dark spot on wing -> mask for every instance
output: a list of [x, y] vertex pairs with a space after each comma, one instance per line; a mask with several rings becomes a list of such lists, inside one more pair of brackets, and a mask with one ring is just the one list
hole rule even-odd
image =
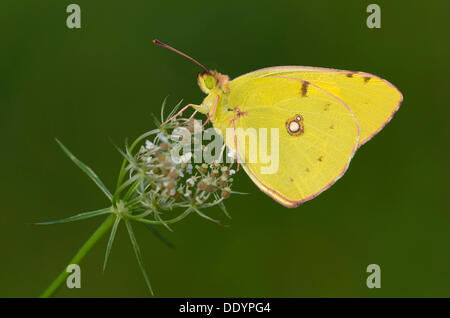
[[350, 78], [353, 77], [354, 74], [357, 74], [355, 73], [347, 73], [346, 76]]
[[317, 160], [321, 162], [323, 161], [323, 156], [320, 156]]
[[330, 106], [330, 103], [328, 103], [324, 105], [324, 111], [328, 111]]
[[289, 135], [294, 136], [299, 136], [303, 134], [304, 132], [304, 125], [303, 118], [300, 114], [296, 114], [296, 115], [286, 121], [286, 128]]
[[333, 129], [334, 129], [334, 125], [332, 125], [328, 128]]
[[371, 78], [372, 77], [364, 77], [364, 83], [367, 83]]
[[293, 178], [290, 178], [290, 181], [293, 182], [294, 181]]
[[306, 168], [306, 172], [308, 172], [309, 174], [310, 170], [309, 168], [308, 168]]
[[305, 81], [303, 81], [302, 87], [301, 89], [302, 97], [305, 97], [307, 93], [307, 89], [309, 84], [309, 82]]

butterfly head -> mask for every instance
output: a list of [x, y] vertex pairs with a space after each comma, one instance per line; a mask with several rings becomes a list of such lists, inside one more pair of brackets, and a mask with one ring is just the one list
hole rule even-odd
[[199, 73], [197, 78], [200, 89], [206, 94], [210, 94], [210, 92], [216, 89], [222, 90], [226, 89], [229, 78], [227, 75], [220, 74], [219, 72], [215, 71], [205, 71], [207, 72]]

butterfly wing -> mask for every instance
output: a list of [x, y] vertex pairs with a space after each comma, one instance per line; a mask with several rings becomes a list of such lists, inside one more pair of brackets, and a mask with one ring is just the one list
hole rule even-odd
[[[238, 153], [244, 162], [243, 167], [249, 176], [260, 189], [280, 203], [288, 207], [294, 207], [316, 196], [329, 187], [345, 172], [357, 147], [359, 139], [359, 126], [351, 110], [342, 100], [311, 83], [295, 78], [280, 76], [253, 78], [237, 86], [231, 85], [231, 91], [227, 101], [230, 106], [239, 108], [243, 115], [233, 120]], [[267, 173], [268, 168], [272, 163], [263, 163], [260, 150], [266, 147], [260, 143], [268, 139], [267, 146], [273, 162], [278, 157], [277, 170]], [[257, 135], [258, 149], [251, 148], [246, 140], [246, 133], [252, 128]], [[271, 138], [274, 133], [271, 128], [278, 130], [278, 138]], [[267, 128], [267, 139], [259, 128]], [[233, 145], [233, 141], [227, 140], [228, 145]], [[251, 162], [257, 154], [258, 160]], [[278, 148], [274, 143], [278, 143]]]
[[232, 81], [232, 87], [236, 89], [253, 79], [264, 77], [271, 77], [278, 76], [289, 77], [307, 81], [323, 89], [344, 101], [352, 111], [357, 119], [360, 126], [360, 137], [359, 146], [365, 143], [381, 130], [391, 119], [403, 100], [403, 96], [397, 88], [389, 82], [374, 75], [366, 73], [322, 68], [295, 66], [282, 66], [280, 67], [272, 67], [263, 69], [240, 76]]

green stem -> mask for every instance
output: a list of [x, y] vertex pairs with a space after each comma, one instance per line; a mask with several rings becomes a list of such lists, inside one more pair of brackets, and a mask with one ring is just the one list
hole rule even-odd
[[[105, 220], [79, 250], [69, 263], [70, 264], [79, 264], [81, 261], [91, 249], [103, 236], [112, 226], [114, 222], [114, 215], [109, 215]], [[65, 268], [60, 274], [42, 294], [40, 297], [45, 298], [52, 297], [53, 295], [58, 289], [66, 279], [69, 274]]]

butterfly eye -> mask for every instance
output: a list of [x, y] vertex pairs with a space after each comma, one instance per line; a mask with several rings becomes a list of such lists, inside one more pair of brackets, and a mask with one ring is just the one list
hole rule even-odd
[[209, 89], [213, 89], [215, 85], [215, 78], [213, 76], [207, 75], [205, 78], [204, 82], [206, 87]]

